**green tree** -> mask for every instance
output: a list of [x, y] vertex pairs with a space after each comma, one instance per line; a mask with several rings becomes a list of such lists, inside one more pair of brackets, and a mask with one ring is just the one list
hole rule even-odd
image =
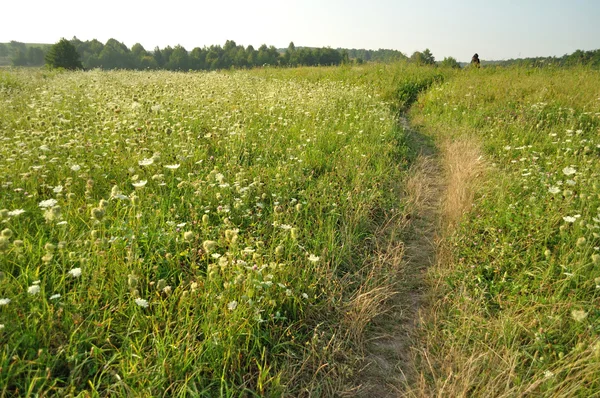
[[416, 51], [411, 55], [410, 60], [413, 62], [419, 65], [421, 65], [425, 63], [423, 53], [418, 51]]
[[44, 60], [45, 54], [42, 48], [38, 47], [29, 47], [27, 53], [27, 60], [29, 65], [36, 66], [40, 66], [44, 64]]
[[189, 57], [190, 67], [193, 70], [202, 70], [206, 69], [206, 63], [205, 65], [206, 55], [206, 51], [196, 46], [190, 53]]
[[455, 58], [451, 57], [445, 57], [443, 61], [439, 64], [442, 67], [459, 69], [461, 68], [460, 65]]
[[7, 45], [3, 43], [0, 43], [0, 57], [6, 57], [9, 55], [9, 51]]
[[424, 61], [425, 64], [428, 65], [435, 65], [435, 59], [433, 55], [429, 49], [425, 49], [423, 53]]
[[171, 70], [187, 70], [190, 68], [189, 61], [189, 55], [186, 49], [182, 45], [177, 45], [173, 50], [170, 55], [169, 60], [166, 67]]
[[435, 65], [435, 59], [433, 55], [429, 49], [425, 49], [423, 52], [415, 51], [411, 57], [410, 59], [414, 62], [419, 65]]
[[53, 68], [63, 68], [71, 70], [82, 69], [83, 67], [80, 60], [80, 56], [75, 47], [66, 39], [63, 38], [51, 47], [45, 57], [46, 65]]
[[13, 66], [27, 66], [28, 64], [26, 53], [19, 48], [18, 50], [17, 48], [15, 55], [12, 59], [11, 61], [12, 61]]

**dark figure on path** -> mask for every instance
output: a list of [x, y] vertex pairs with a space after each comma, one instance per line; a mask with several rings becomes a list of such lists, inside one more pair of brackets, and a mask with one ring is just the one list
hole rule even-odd
[[471, 63], [471, 65], [477, 68], [481, 67], [480, 66], [480, 62], [479, 57], [477, 53], [475, 53], [472, 58]]

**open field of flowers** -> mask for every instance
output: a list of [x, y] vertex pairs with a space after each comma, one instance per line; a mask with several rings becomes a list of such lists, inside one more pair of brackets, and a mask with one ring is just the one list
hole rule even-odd
[[438, 270], [443, 284], [438, 311], [425, 336], [427, 347], [420, 359], [432, 362], [424, 366], [426, 378], [434, 390], [423, 390], [427, 395], [435, 391], [447, 396], [520, 396], [531, 394], [538, 396], [596, 396], [600, 390], [600, 150], [600, 73], [588, 69], [546, 70], [511, 69], [505, 70], [482, 69], [461, 74], [422, 95], [411, 113], [427, 132], [442, 140], [466, 137], [482, 143], [488, 170], [478, 188], [472, 209], [447, 243], [454, 266]]
[[298, 370], [306, 351], [328, 351], [317, 322], [328, 307], [334, 321], [336, 301], [344, 276], [362, 267], [363, 249], [373, 233], [374, 218], [398, 204], [391, 199], [402, 176], [399, 163], [405, 150], [392, 111], [372, 89], [338, 79], [312, 81], [246, 73], [97, 72], [57, 73], [30, 71], [0, 71], [0, 394], [77, 394], [82, 391], [103, 395], [221, 395], [278, 393]]

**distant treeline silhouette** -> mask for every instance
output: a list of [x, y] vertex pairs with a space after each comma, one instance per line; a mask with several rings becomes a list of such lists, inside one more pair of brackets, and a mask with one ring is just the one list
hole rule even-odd
[[502, 66], [508, 66], [517, 65], [527, 67], [564, 67], [580, 65], [584, 65], [596, 68], [600, 68], [600, 49], [588, 51], [578, 50], [570, 54], [566, 54], [560, 57], [537, 57], [513, 59], [502, 61], [490, 61], [484, 63]]
[[[296, 48], [293, 42], [285, 49], [277, 49], [273, 46], [262, 45], [257, 49], [250, 45], [245, 47], [231, 40], [226, 41], [225, 46], [215, 45], [201, 48], [197, 47], [189, 51], [180, 45], [174, 47], [168, 46], [162, 49], [158, 47], [151, 51], [146, 50], [141, 44], [137, 43], [130, 48], [115, 39], [110, 39], [104, 44], [96, 39], [83, 41], [74, 36], [70, 41], [79, 53], [84, 68], [121, 69], [212, 70], [235, 68], [249, 68], [268, 65], [273, 66], [298, 66], [337, 65], [350, 62], [387, 62], [407, 59], [406, 55], [396, 50], [334, 49], [327, 47], [318, 48], [304, 47]], [[0, 43], [0, 61], [4, 58], [4, 64], [12, 63], [13, 66], [40, 66], [44, 64], [44, 57], [50, 45], [34, 45], [13, 41], [7, 44]]]

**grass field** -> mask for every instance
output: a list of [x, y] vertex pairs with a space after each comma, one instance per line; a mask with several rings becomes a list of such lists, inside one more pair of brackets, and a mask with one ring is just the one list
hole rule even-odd
[[9, 71], [0, 78], [2, 147], [0, 168], [2, 217], [0, 306], [1, 377], [3, 393], [77, 393], [81, 391], [103, 394], [203, 394], [278, 393], [285, 385], [290, 392], [306, 383], [288, 384], [304, 367], [319, 366], [328, 359], [327, 347], [344, 298], [361, 285], [361, 272], [375, 227], [390, 212], [400, 210], [394, 196], [406, 150], [393, 113], [374, 88], [337, 79], [291, 79], [274, 70], [265, 77], [246, 72], [196, 74], [125, 72], [50, 73], [39, 71]]
[[[591, 396], [599, 393], [600, 194], [598, 158], [600, 151], [600, 73], [585, 69], [551, 70], [489, 69], [457, 71], [414, 66], [375, 64], [357, 67], [277, 69], [200, 73], [100, 71], [64, 73], [30, 69], [0, 70], [0, 395], [263, 396], [335, 396], [351, 390], [362, 362], [365, 332], [399, 282], [402, 240], [408, 235], [412, 209], [403, 192], [415, 154], [396, 118], [406, 110], [413, 123], [438, 146], [441, 160], [467, 158], [467, 152], [454, 144], [464, 142], [474, 149], [472, 198], [458, 207], [447, 200], [437, 266], [429, 272], [431, 303], [422, 309], [424, 322], [414, 338], [416, 378], [404, 386], [409, 395], [432, 396]], [[449, 186], [457, 170], [445, 164]]]
[[482, 174], [474, 187], [474, 200], [468, 214], [444, 240], [445, 255], [431, 276], [433, 283], [439, 283], [438, 300], [425, 333], [426, 348], [420, 355], [429, 387], [421, 391], [427, 396], [434, 393], [449, 396], [594, 396], [599, 394], [600, 318], [600, 187], [598, 183], [600, 146], [600, 72], [582, 68], [557, 70], [487, 69], [459, 75], [423, 95], [411, 112], [414, 121], [436, 138], [442, 148], [447, 141], [469, 140], [478, 144], [482, 153]]

